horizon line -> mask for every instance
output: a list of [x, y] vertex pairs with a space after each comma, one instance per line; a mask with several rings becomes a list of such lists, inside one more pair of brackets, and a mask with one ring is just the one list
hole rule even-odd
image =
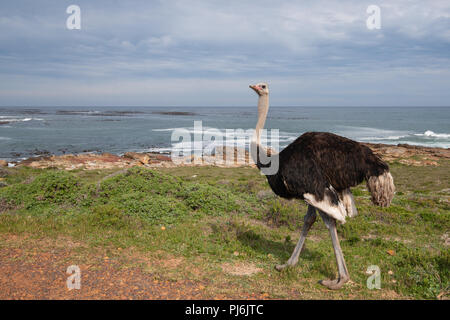
[[[43, 108], [50, 107], [73, 108], [79, 107], [84, 108], [97, 107], [101, 108], [112, 107], [139, 108], [207, 108], [254, 108], [254, 105], [230, 105], [226, 106], [216, 105], [207, 106], [189, 105], [172, 105], [168, 106], [148, 105], [12, 105], [0, 105], [0, 108]], [[450, 108], [450, 105], [441, 105], [419, 106], [394, 105], [390, 106], [349, 106], [345, 105], [331, 106], [326, 106], [322, 105], [318, 106], [310, 105], [297, 106], [293, 105], [292, 106], [286, 105], [271, 105], [270, 108]]]

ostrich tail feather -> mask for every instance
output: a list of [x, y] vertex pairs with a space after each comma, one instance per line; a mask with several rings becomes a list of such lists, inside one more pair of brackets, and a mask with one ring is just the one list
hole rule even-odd
[[370, 192], [372, 197], [371, 199], [374, 204], [383, 207], [387, 207], [390, 205], [394, 195], [395, 189], [393, 178], [389, 171], [385, 171], [385, 172], [378, 176], [372, 176], [367, 179], [367, 186]]

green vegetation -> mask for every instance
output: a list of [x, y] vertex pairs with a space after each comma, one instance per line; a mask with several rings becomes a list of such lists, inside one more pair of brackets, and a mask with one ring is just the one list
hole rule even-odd
[[[274, 298], [408, 298], [435, 299], [449, 294], [450, 250], [448, 244], [450, 229], [450, 162], [442, 161], [438, 167], [408, 167], [398, 164], [391, 165], [397, 191], [391, 208], [374, 207], [363, 184], [353, 190], [359, 212], [357, 217], [338, 227], [342, 247], [353, 282], [337, 292], [327, 290], [316, 283], [320, 279], [336, 276], [336, 267], [328, 232], [319, 218], [311, 231], [298, 265], [280, 273], [274, 271], [273, 266], [288, 259], [298, 238], [307, 206], [301, 201], [280, 199], [272, 194], [265, 179], [255, 168], [182, 167], [151, 170], [139, 166], [109, 177], [115, 170], [82, 171], [78, 170], [71, 172], [55, 169], [40, 170], [21, 167], [1, 169], [0, 178], [4, 186], [0, 188], [0, 234], [26, 235], [31, 240], [45, 238], [58, 239], [63, 236], [85, 243], [88, 251], [102, 248], [124, 265], [133, 264], [124, 257], [124, 250], [133, 250], [145, 256], [159, 257], [163, 251], [166, 255], [183, 258], [183, 263], [170, 273], [166, 267], [152, 267], [151, 272], [159, 276], [176, 280], [186, 278], [208, 281], [210, 291], [223, 294], [232, 289], [267, 293]], [[250, 264], [262, 270], [251, 276], [231, 275], [222, 270], [223, 263], [235, 265]], [[370, 290], [366, 288], [367, 268], [371, 265], [377, 265], [381, 268], [382, 290]]]

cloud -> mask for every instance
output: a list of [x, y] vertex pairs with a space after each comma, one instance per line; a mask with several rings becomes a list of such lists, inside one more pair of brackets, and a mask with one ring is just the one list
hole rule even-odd
[[[65, 26], [67, 1], [6, 1], [0, 4], [0, 91], [1, 104], [74, 104], [63, 98], [83, 104], [105, 104], [150, 105], [223, 105], [225, 101], [233, 105], [246, 104], [250, 100], [243, 93], [249, 81], [267, 80], [283, 93], [282, 99], [273, 92], [272, 102], [276, 104], [295, 105], [307, 103], [313, 105], [366, 105], [415, 104], [419, 101], [426, 104], [449, 105], [450, 94], [435, 89], [450, 85], [450, 4], [446, 1], [377, 1], [381, 9], [382, 29], [373, 31], [366, 29], [367, 7], [371, 2], [352, 0], [330, 3], [326, 1], [209, 1], [203, 0], [181, 1], [75, 1], [81, 8], [82, 30], [67, 30]], [[394, 85], [397, 95], [389, 89]]]

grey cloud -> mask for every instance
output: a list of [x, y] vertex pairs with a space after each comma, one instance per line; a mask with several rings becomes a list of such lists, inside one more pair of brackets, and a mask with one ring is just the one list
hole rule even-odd
[[[193, 1], [80, 1], [25, 1], [1, 2], [0, 7], [0, 63], [1, 104], [18, 104], [37, 101], [64, 104], [63, 98], [51, 94], [52, 86], [58, 87], [68, 97], [85, 94], [79, 103], [86, 103], [91, 99], [101, 104], [110, 104], [118, 100], [105, 97], [108, 86], [114, 86], [116, 92], [120, 92], [125, 104], [220, 104], [224, 101], [234, 102], [203, 91], [216, 92], [215, 87], [223, 82], [227, 84], [226, 93], [246, 103], [246, 95], [240, 95], [237, 85], [253, 79], [285, 84], [279, 88], [285, 95], [276, 99], [281, 104], [319, 104], [342, 105], [356, 103], [409, 104], [427, 99], [431, 104], [448, 105], [450, 100], [447, 92], [435, 97], [436, 87], [449, 84], [450, 8], [448, 1], [378, 1], [382, 11], [382, 30], [370, 31], [365, 26], [367, 1], [342, 1], [331, 4], [327, 1]], [[82, 30], [65, 30], [66, 6], [77, 3], [82, 9]], [[148, 94], [142, 82], [170, 95], [170, 101]], [[390, 91], [384, 82], [396, 84], [398, 97], [390, 93], [367, 103], [368, 98]], [[308, 90], [302, 91], [303, 83], [310, 83]], [[169, 84], [173, 81], [177, 82], [179, 91]], [[418, 85], [425, 82], [425, 88], [419, 90]], [[415, 99], [403, 94], [409, 91]], [[194, 87], [203, 78], [202, 86]], [[196, 97], [203, 97], [208, 100], [203, 102]]]

